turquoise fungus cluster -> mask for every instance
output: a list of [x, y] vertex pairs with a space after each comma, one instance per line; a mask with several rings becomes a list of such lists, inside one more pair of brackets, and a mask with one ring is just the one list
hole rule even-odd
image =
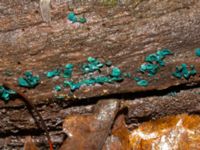
[[64, 86], [67, 87], [69, 86], [72, 92], [73, 91], [79, 89], [80, 87], [85, 85], [88, 86], [96, 84], [100, 84], [109, 83], [119, 82], [123, 80], [122, 78], [118, 76], [119, 77], [108, 76], [99, 75], [99, 76], [92, 77], [87, 79], [84, 79], [78, 82], [66, 81], [64, 81]]
[[79, 17], [73, 12], [69, 12], [67, 16], [67, 19], [71, 21], [73, 23], [79, 22], [80, 23], [86, 23], [87, 21], [85, 17]]
[[[82, 86], [89, 86], [93, 85], [98, 84], [110, 83], [119, 82], [123, 81], [122, 74], [121, 70], [117, 67], [110, 67], [112, 66], [112, 62], [111, 61], [107, 61], [104, 63], [100, 62], [97, 58], [89, 57], [88, 57], [86, 62], [82, 64], [80, 69], [83, 74], [85, 75], [89, 74], [89, 77], [87, 77], [76, 82], [75, 82], [71, 80], [65, 80], [64, 83], [64, 87], [70, 87], [70, 90], [73, 91], [77, 90], [78, 89]], [[101, 69], [104, 67], [110, 68], [110, 73], [107, 75], [101, 75]], [[91, 74], [98, 71], [99, 75], [93, 75]]]
[[[149, 55], [145, 57], [145, 63], [142, 64], [138, 70], [141, 73], [145, 75], [146, 74], [150, 77], [155, 76], [159, 70], [161, 68], [159, 67], [164, 67], [165, 65], [165, 63], [164, 58], [168, 55], [172, 55], [173, 53], [168, 49], [161, 49], [163, 50], [159, 50], [155, 53], [149, 54]], [[146, 87], [147, 86], [149, 85], [149, 81], [145, 79], [144, 79], [141, 77], [134, 77], [133, 79], [136, 81], [137, 85]]]
[[134, 77], [135, 82], [136, 80], [137, 85], [145, 87], [149, 85], [149, 82], [146, 80], [139, 77]]
[[196, 56], [200, 57], [200, 48], [196, 48], [195, 51]]
[[73, 64], [67, 64], [63, 67], [65, 68], [57, 68], [47, 72], [46, 75], [48, 78], [53, 78], [53, 77], [62, 75], [64, 78], [71, 78], [73, 70], [73, 66], [74, 68]]
[[81, 69], [84, 74], [97, 71], [101, 71], [99, 70], [105, 65], [102, 63], [97, 59], [92, 57], [88, 57], [87, 62], [82, 65], [81, 68]]
[[23, 76], [24, 77], [19, 77], [18, 80], [18, 85], [22, 87], [30, 88], [34, 88], [35, 87], [39, 84], [40, 80], [39, 76], [38, 75], [34, 76], [33, 75], [31, 71], [26, 71]]
[[74, 65], [72, 64], [66, 64], [64, 68], [64, 70], [63, 74], [64, 78], [71, 78], [72, 76], [73, 69]]
[[63, 88], [59, 85], [56, 85], [54, 88], [54, 90], [59, 91], [63, 90], [61, 89]]
[[5, 101], [7, 101], [11, 99], [11, 97], [15, 96], [16, 94], [16, 92], [10, 89], [6, 89], [4, 86], [0, 86], [0, 99], [1, 99]]
[[148, 76], [153, 76], [158, 72], [159, 68], [165, 66], [164, 58], [168, 55], [172, 55], [173, 53], [168, 49], [163, 49], [156, 52], [157, 53], [149, 54], [147, 57], [146, 55], [145, 62], [145, 63], [141, 65], [139, 69], [140, 71], [140, 72], [144, 73], [148, 73]]
[[195, 65], [190, 65], [190, 67], [186, 64], [184, 63], [179, 66], [176, 66], [176, 70], [172, 73], [173, 76], [179, 79], [184, 78], [188, 80], [190, 77], [196, 75], [197, 72], [194, 66]]
[[[123, 77], [125, 77], [130, 78], [131, 74], [129, 73], [125, 73], [123, 74], [121, 70], [117, 67], [115, 67], [113, 66], [111, 61], [110, 60], [103, 62], [102, 62], [97, 58], [91, 57], [91, 56], [87, 58], [86, 62], [79, 64], [79, 70], [82, 75], [82, 77], [78, 78], [72, 78], [74, 65], [69, 63], [62, 67], [54, 69], [45, 73], [47, 77], [48, 78], [52, 78], [57, 76], [59, 77], [63, 77], [64, 79], [63, 84], [57, 85], [55, 85], [53, 89], [58, 92], [62, 90], [64, 88], [69, 87], [71, 91], [74, 91], [78, 89], [83, 86], [91, 86], [96, 84], [100, 84], [109, 83], [111, 84], [115, 82], [119, 82], [123, 81]], [[107, 74], [102, 74], [102, 70], [103, 68], [110, 71], [109, 74], [107, 71]]]
[[61, 70], [59, 69], [53, 69], [55, 70], [48, 71], [46, 74], [47, 77], [50, 78], [57, 76], [59, 76], [61, 72]]
[[[23, 76], [18, 78], [17, 82], [19, 87], [34, 88], [40, 83], [40, 77], [45, 77], [49, 80], [53, 78], [55, 84], [53, 88], [52, 88], [55, 93], [59, 92], [63, 90], [67, 89], [72, 92], [73, 92], [85, 86], [90, 86], [109, 84], [116, 84], [125, 80], [135, 81], [136, 85], [143, 87], [147, 87], [148, 85], [153, 83], [154, 79], [157, 82], [161, 76], [163, 76], [162, 72], [158, 73], [161, 68], [165, 68], [166, 64], [165, 58], [169, 55], [173, 54], [171, 50], [167, 49], [162, 49], [157, 51], [146, 56], [143, 63], [139, 67], [135, 69], [135, 75], [130, 72], [124, 72], [125, 68], [121, 66], [119, 67], [113, 65], [112, 61], [93, 57], [88, 57], [85, 62], [81, 63], [76, 66], [72, 63], [68, 63], [60, 67], [51, 68], [51, 69], [43, 74], [43, 76], [35, 75], [30, 71], [23, 72]], [[178, 79], [184, 79], [189, 80], [193, 76], [197, 75], [197, 71], [194, 65], [189, 65], [185, 63], [181, 64], [176, 66], [171, 73], [171, 77], [172, 76]], [[11, 89], [8, 89], [3, 86], [0, 86], [0, 99], [7, 101], [17, 94], [16, 92]], [[68, 14], [68, 19], [72, 21], [72, 22], [76, 22], [79, 18], [72, 12]], [[200, 48], [195, 48], [195, 55], [200, 58]], [[8, 72], [7, 76], [10, 76], [10, 72]], [[63, 98], [63, 96], [58, 96], [58, 98]], [[75, 69], [77, 72], [73, 73]]]

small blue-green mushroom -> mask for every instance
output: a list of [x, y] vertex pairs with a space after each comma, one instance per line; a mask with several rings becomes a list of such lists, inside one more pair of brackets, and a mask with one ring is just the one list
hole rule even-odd
[[199, 57], [200, 57], [200, 48], [196, 48], [195, 51], [195, 55]]
[[46, 72], [48, 73], [45, 75], [49, 78], [56, 77], [54, 76], [59, 76], [60, 74], [60, 70], [59, 69], [55, 69], [51, 71]]
[[11, 97], [17, 94], [15, 91], [8, 89], [4, 88], [6, 87], [0, 86], [0, 99], [4, 100], [6, 102], [11, 99]]
[[82, 23], [86, 23], [87, 21], [88, 20], [84, 17], [80, 17], [78, 20], [78, 22]]
[[155, 61], [156, 62], [160, 60], [159, 56], [155, 54], [148, 54], [150, 55], [146, 56], [145, 61], [147, 62], [151, 62], [151, 63]]
[[72, 21], [72, 23], [78, 22], [77, 21], [77, 17], [74, 12], [70, 12], [67, 16], [68, 20]]
[[113, 77], [117, 77], [121, 76], [121, 71], [118, 67], [114, 67], [113, 69], [112, 67], [111, 76]]
[[138, 81], [137, 80], [137, 85], [146, 87], [147, 85], [148, 87], [148, 83], [149, 84], [147, 80], [142, 79]]
[[62, 86], [56, 85], [54, 88], [55, 91], [61, 91], [62, 88], [60, 87]]
[[154, 76], [158, 71], [159, 67], [157, 64], [145, 63], [147, 64], [142, 64], [140, 68], [140, 71], [143, 73], [148, 72], [149, 77], [150, 76]]
[[158, 55], [164, 58], [166, 55], [172, 55], [173, 53], [171, 50], [167, 49], [163, 49], [159, 51], [157, 51], [157, 55]]
[[190, 77], [196, 75], [197, 72], [194, 66], [195, 65], [191, 65], [191, 67], [190, 71], [187, 65], [188, 64], [183, 64], [185, 63], [181, 64], [181, 66], [176, 66], [176, 71], [172, 73], [173, 76], [180, 79], [183, 77], [188, 80]]
[[22, 87], [33, 88], [38, 85], [40, 80], [39, 76], [33, 76], [32, 73], [33, 72], [27, 71], [25, 72], [23, 77], [19, 77], [18, 80], [18, 85]]
[[75, 83], [71, 81], [64, 81], [64, 85], [65, 87], [69, 86], [71, 91], [74, 91], [80, 88], [81, 84], [79, 83]]
[[64, 73], [64, 78], [71, 78], [73, 70], [73, 66], [74, 68], [73, 64], [68, 64], [65, 66]]
[[92, 57], [88, 57], [87, 59], [89, 63], [92, 63], [96, 61], [96, 59]]
[[18, 80], [18, 85], [22, 86], [23, 87], [29, 87], [29, 83], [27, 82], [28, 81], [23, 78], [23, 77], [19, 77]]

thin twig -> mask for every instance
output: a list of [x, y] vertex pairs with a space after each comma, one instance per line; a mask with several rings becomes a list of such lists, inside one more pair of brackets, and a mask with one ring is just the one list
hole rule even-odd
[[[19, 97], [20, 98], [21, 98], [28, 108], [31, 108], [29, 109], [28, 109], [31, 113], [33, 116], [33, 117], [36, 121], [37, 122], [39, 123], [40, 127], [44, 130], [47, 137], [50, 148], [50, 150], [53, 150], [53, 146], [49, 133], [47, 129], [47, 127], [41, 115], [33, 104], [23, 92], [22, 92], [14, 86], [8, 83], [5, 83], [4, 81], [3, 86], [7, 88], [15, 91]], [[33, 110], [39, 118], [39, 121], [32, 111]]]

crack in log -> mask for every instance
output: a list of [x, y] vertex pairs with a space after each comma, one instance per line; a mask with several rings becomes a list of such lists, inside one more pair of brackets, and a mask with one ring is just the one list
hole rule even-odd
[[60, 105], [68, 104], [64, 107], [82, 106], [83, 105], [91, 104], [95, 104], [96, 102], [102, 100], [100, 99], [105, 99], [116, 98], [120, 100], [131, 99], [133, 100], [137, 98], [144, 98], [152, 96], [163, 96], [171, 92], [174, 92], [179, 93], [177, 92], [193, 89], [200, 88], [200, 83], [196, 83], [195, 85], [189, 86], [188, 83], [184, 83], [186, 84], [181, 84], [177, 86], [172, 86], [168, 88], [162, 90], [158, 90], [152, 89], [154, 90], [140, 91], [136, 92], [118, 93], [101, 96], [96, 96], [88, 98], [76, 99], [65, 101], [59, 101], [59, 103], [63, 103]]

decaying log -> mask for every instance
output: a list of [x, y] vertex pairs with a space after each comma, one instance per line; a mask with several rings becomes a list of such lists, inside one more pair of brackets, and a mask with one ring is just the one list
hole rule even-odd
[[[65, 117], [70, 114], [82, 114], [93, 113], [93, 108], [98, 100], [104, 99], [117, 98], [121, 103], [121, 109], [128, 107], [127, 119], [127, 123], [136, 123], [170, 114], [189, 113], [200, 113], [200, 108], [199, 104], [200, 80], [200, 58], [196, 57], [194, 53], [194, 49], [200, 46], [200, 0], [139, 0], [125, 4], [115, 5], [110, 7], [101, 3], [96, 5], [89, 3], [83, 3], [71, 6], [65, 2], [61, 3], [51, 2], [51, 24], [47, 23], [43, 20], [40, 9], [40, 0], [0, 0], [0, 79], [17, 86], [17, 78], [23, 74], [25, 70], [30, 70], [41, 76], [41, 83], [35, 89], [27, 89], [19, 87], [27, 95], [37, 108], [46, 122], [53, 140], [58, 149], [66, 136], [62, 131], [62, 124]], [[111, 60], [113, 65], [118, 67], [124, 72], [129, 72], [134, 76], [139, 75], [136, 71], [144, 61], [146, 55], [153, 53], [162, 48], [169, 48], [174, 54], [166, 58], [166, 66], [161, 68], [156, 76], [156, 80], [151, 77], [149, 86], [145, 87], [139, 87], [133, 79], [127, 79], [120, 83], [106, 84], [99, 86], [84, 86], [72, 93], [68, 88], [58, 93], [65, 94], [65, 100], [57, 100], [53, 88], [55, 85], [63, 83], [63, 79], [52, 80], [45, 77], [44, 72], [48, 71], [68, 63], [73, 63], [75, 67], [72, 79], [76, 81], [82, 76], [79, 70], [79, 65], [85, 62], [88, 56], [96, 57], [102, 60]], [[24, 139], [31, 135], [40, 148], [44, 149], [48, 146], [44, 138], [43, 133], [38, 127], [32, 117], [26, 109], [25, 104], [19, 98], [5, 103], [0, 100], [0, 149], [18, 149], [23, 148]], [[185, 63], [189, 65], [195, 65], [198, 74], [188, 80], [175, 78], [170, 74], [175, 70], [175, 66]], [[78, 15], [87, 17], [87, 23], [83, 24], [74, 24], [69, 22], [66, 18], [67, 13], [72, 10]], [[178, 93], [174, 96], [167, 94], [174, 91]], [[11, 77], [6, 74], [7, 71], [11, 72]]]

